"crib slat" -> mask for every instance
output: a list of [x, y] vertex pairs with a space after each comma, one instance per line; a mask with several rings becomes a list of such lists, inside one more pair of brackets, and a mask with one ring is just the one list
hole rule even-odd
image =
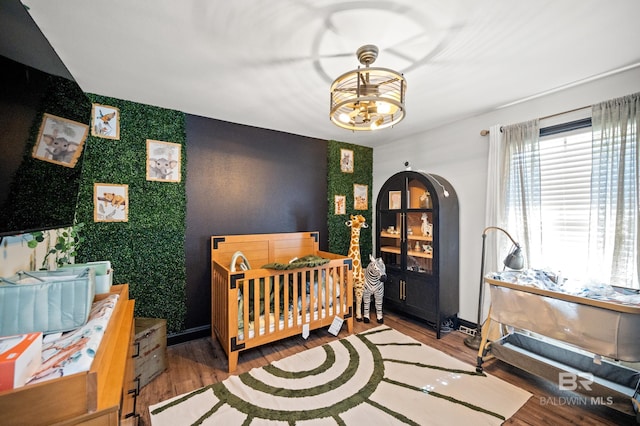
[[287, 274], [283, 274], [281, 284], [282, 292], [281, 290], [282, 296], [282, 302], [281, 300], [282, 310], [281, 315], [283, 319], [283, 323], [282, 328], [284, 330], [288, 329], [288, 322], [290, 306], [291, 305], [290, 301], [289, 282], [289, 278]]
[[264, 320], [265, 318], [264, 333], [262, 334], [268, 334], [271, 329], [271, 314], [270, 316], [271, 310], [271, 291], [272, 287], [271, 284], [274, 277], [265, 277], [261, 284], [264, 286], [264, 298], [262, 302], [264, 305]]
[[243, 341], [247, 339], [249, 335], [249, 315], [250, 309], [247, 309], [250, 307], [249, 300], [249, 288], [246, 281], [243, 281], [242, 284], [243, 311], [243, 324], [242, 331]]
[[273, 301], [272, 310], [273, 316], [272, 320], [274, 329], [274, 332], [278, 332], [281, 329], [280, 322], [281, 317], [280, 312], [281, 308], [280, 304], [281, 288], [282, 284], [280, 275], [272, 277], [273, 283], [272, 289], [273, 297]]

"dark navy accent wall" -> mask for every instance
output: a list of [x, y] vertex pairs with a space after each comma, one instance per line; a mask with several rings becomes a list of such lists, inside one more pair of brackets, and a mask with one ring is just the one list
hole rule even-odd
[[186, 115], [187, 146], [187, 227], [186, 236], [187, 308], [186, 329], [210, 324], [210, 236], [217, 235], [316, 231], [320, 233], [320, 250], [328, 250], [327, 214], [327, 141], [195, 116]]

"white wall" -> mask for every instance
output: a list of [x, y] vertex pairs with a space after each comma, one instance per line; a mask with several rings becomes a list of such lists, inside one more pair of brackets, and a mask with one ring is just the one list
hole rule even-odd
[[[32, 238], [31, 234], [24, 234], [16, 236], [4, 237], [0, 245], [0, 277], [9, 277], [20, 271], [29, 271], [41, 269], [44, 258], [49, 248], [49, 244], [50, 239], [47, 238], [34, 249], [28, 248], [28, 243]], [[49, 265], [50, 270], [55, 268], [54, 256], [50, 256]], [[55, 240], [56, 236], [56, 230], [46, 231], [49, 236]]]
[[[480, 280], [481, 235], [484, 228], [488, 145], [488, 136], [481, 136], [480, 131], [495, 124], [508, 125], [584, 107], [603, 101], [640, 91], [640, 67], [628, 71], [509, 107], [461, 120], [415, 136], [374, 148], [373, 196], [375, 200], [382, 185], [391, 175], [404, 170], [404, 161], [409, 161], [413, 170], [421, 170], [439, 175], [447, 179], [455, 189], [459, 198], [460, 212], [460, 318], [475, 323], [477, 318], [478, 291]], [[411, 108], [409, 93], [408, 98], [409, 114], [420, 114], [420, 110]]]

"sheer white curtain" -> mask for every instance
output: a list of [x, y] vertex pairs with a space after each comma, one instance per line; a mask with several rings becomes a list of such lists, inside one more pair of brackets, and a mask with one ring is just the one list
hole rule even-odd
[[507, 160], [505, 162], [504, 176], [507, 180], [505, 194], [505, 205], [507, 206], [506, 219], [509, 226], [507, 230], [522, 247], [526, 261], [526, 268], [541, 264], [542, 254], [541, 192], [541, 178], [539, 148], [539, 119], [503, 127]]
[[[489, 139], [488, 167], [487, 172], [486, 193], [485, 220], [484, 227], [492, 226], [505, 227], [505, 204], [506, 176], [503, 172], [508, 162], [504, 142], [504, 138], [501, 125], [497, 124], [490, 127]], [[497, 240], [497, 231], [487, 233], [485, 244], [484, 273], [502, 270], [502, 264], [499, 260]], [[481, 310], [480, 314], [480, 318], [487, 318], [481, 313], [487, 311], [490, 303], [490, 297], [484, 297], [479, 306]], [[482, 287], [487, 285], [484, 282], [484, 277], [480, 277]], [[482, 295], [488, 295], [487, 288], [485, 287]], [[482, 238], [480, 233], [477, 238]]]
[[638, 287], [638, 247], [639, 239], [638, 215], [640, 211], [638, 173], [640, 158], [638, 147], [638, 126], [640, 122], [640, 93], [630, 95], [593, 105], [592, 128], [593, 139], [590, 222], [588, 263], [590, 277], [615, 285], [630, 287]]
[[[503, 228], [506, 226], [505, 217], [505, 204], [506, 178], [503, 172], [508, 163], [503, 137], [502, 128], [499, 124], [490, 127], [489, 140], [488, 168], [486, 188], [485, 227], [492, 226], [497, 226]], [[498, 259], [498, 248], [496, 244], [496, 232], [492, 232], [487, 235], [486, 242], [485, 271], [489, 272], [501, 269], [501, 263]]]

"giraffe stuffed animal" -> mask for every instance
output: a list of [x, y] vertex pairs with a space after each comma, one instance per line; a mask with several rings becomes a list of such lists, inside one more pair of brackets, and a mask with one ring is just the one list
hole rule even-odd
[[353, 266], [353, 284], [355, 296], [356, 314], [356, 321], [362, 321], [362, 303], [364, 291], [365, 276], [361, 261], [360, 248], [360, 232], [361, 228], [369, 228], [363, 215], [350, 215], [350, 220], [344, 223], [351, 228], [351, 237], [348, 255], [352, 260]]

